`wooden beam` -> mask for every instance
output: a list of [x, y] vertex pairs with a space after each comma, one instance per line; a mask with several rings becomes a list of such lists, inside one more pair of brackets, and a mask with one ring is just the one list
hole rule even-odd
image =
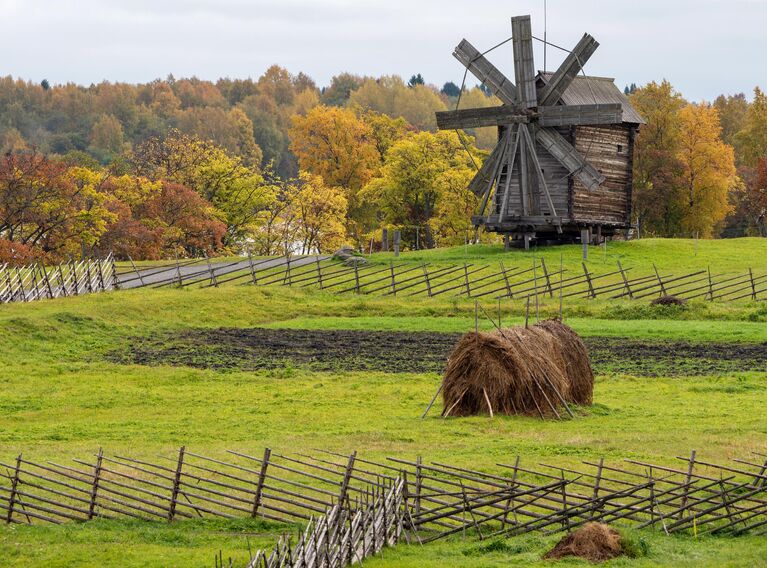
[[524, 107], [531, 108], [538, 106], [536, 84], [536, 78], [532, 40], [531, 17], [529, 15], [512, 18], [512, 28], [515, 75], [517, 83], [518, 98]]
[[545, 180], [537, 155], [534, 142], [530, 133], [527, 125], [521, 125], [520, 128], [527, 142], [531, 159], [537, 176], [544, 193], [550, 213], [553, 218], [558, 216]]
[[585, 64], [597, 49], [599, 44], [593, 37], [585, 33], [583, 37], [554, 74], [541, 92], [540, 102], [541, 106], [555, 105], [561, 98], [564, 93]]
[[518, 103], [516, 86], [508, 79], [471, 44], [464, 38], [455, 49], [453, 54], [478, 80], [484, 84], [504, 103], [508, 105], [515, 105]]
[[527, 115], [521, 114], [519, 110], [505, 105], [498, 107], [477, 108], [438, 112], [436, 114], [437, 125], [438, 129], [443, 130], [474, 128], [493, 126], [498, 126], [517, 123], [529, 122], [531, 118]]
[[[501, 223], [506, 215], [510, 190], [510, 183], [513, 171], [516, 156], [519, 146], [519, 127], [512, 127], [511, 135], [514, 139], [509, 157], [507, 162], [506, 177], [504, 189], [504, 193], [499, 216]], [[505, 242], [506, 250], [508, 250], [508, 238]]]

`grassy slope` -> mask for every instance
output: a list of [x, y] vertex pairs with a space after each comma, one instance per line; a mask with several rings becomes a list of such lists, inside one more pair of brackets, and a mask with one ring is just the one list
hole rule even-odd
[[[519, 453], [530, 464], [542, 461], [573, 464], [597, 455], [615, 461], [628, 456], [664, 461], [693, 449], [713, 460], [737, 456], [767, 444], [767, 426], [762, 410], [767, 381], [765, 372], [708, 378], [647, 379], [624, 376], [600, 376], [595, 387], [598, 405], [578, 421], [545, 423], [526, 418], [417, 419], [440, 379], [436, 374], [398, 375], [379, 373], [315, 373], [289, 367], [270, 372], [232, 373], [183, 368], [122, 366], [102, 362], [102, 354], [123, 344], [127, 337], [163, 330], [202, 327], [261, 325], [330, 328], [467, 330], [473, 327], [473, 306], [468, 302], [342, 297], [296, 290], [229, 287], [216, 290], [137, 291], [0, 307], [0, 351], [5, 355], [0, 374], [0, 456], [5, 462], [20, 451], [35, 459], [83, 457], [99, 447], [146, 457], [170, 453], [182, 443], [201, 453], [218, 453], [227, 448], [258, 449], [268, 445], [287, 451], [308, 451], [319, 446], [345, 452], [357, 448], [369, 455], [406, 454], [488, 468]], [[122, 523], [75, 527], [0, 527], [0, 557], [61, 566], [119, 559], [123, 565], [211, 565], [214, 551], [243, 555], [246, 537], [256, 546], [272, 540], [267, 526], [199, 524], [167, 526]], [[690, 321], [633, 319], [660, 316], [638, 304], [579, 301], [568, 305], [569, 322], [585, 334], [732, 341], [767, 341], [764, 303], [729, 306], [698, 304], [682, 312], [662, 311], [660, 317], [697, 318]], [[524, 550], [512, 547], [495, 552], [476, 549], [476, 542], [458, 540], [423, 549], [409, 547], [387, 552], [385, 559], [370, 564], [403, 566], [448, 565], [492, 566], [535, 561], [552, 541], [534, 537]], [[757, 566], [759, 541], [747, 539], [694, 542], [684, 538], [665, 539], [649, 533], [650, 557], [625, 563], [638, 566], [664, 562], [692, 565], [736, 565], [739, 559]], [[520, 318], [519, 306], [513, 306], [503, 319]], [[724, 265], [732, 260], [710, 258]]]

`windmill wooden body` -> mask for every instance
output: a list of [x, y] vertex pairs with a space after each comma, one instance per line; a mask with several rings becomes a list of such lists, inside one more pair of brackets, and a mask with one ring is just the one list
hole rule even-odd
[[465, 39], [455, 48], [454, 55], [468, 70], [497, 96], [503, 104], [497, 107], [456, 110], [436, 113], [439, 129], [470, 129], [491, 126], [498, 126], [498, 143], [470, 184], [470, 188], [481, 198], [479, 211], [473, 218], [474, 225], [515, 238], [528, 246], [531, 239], [563, 241], [596, 240], [630, 228], [633, 148], [636, 134], [643, 121], [611, 79], [578, 75], [599, 44], [586, 33], [555, 73], [535, 72], [530, 16], [512, 17], [512, 40], [514, 60], [514, 82], [509, 79]]

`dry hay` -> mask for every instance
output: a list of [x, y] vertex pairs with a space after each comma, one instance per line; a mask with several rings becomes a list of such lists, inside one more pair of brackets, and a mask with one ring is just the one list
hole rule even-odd
[[483, 413], [517, 415], [559, 416], [564, 406], [563, 402], [587, 405], [592, 403], [593, 375], [585, 345], [573, 330], [558, 320], [542, 322], [529, 328], [517, 327], [498, 330], [488, 333], [468, 333], [459, 341], [449, 359], [443, 382], [443, 416], [469, 416]]
[[686, 304], [687, 300], [676, 296], [670, 295], [665, 295], [651, 301], [650, 304], [653, 306], [670, 306], [668, 305], [682, 306]]
[[547, 559], [558, 559], [568, 556], [574, 556], [594, 562], [602, 562], [620, 556], [623, 552], [620, 535], [616, 530], [605, 524], [593, 522], [589, 522], [560, 540], [553, 549], [543, 557]]

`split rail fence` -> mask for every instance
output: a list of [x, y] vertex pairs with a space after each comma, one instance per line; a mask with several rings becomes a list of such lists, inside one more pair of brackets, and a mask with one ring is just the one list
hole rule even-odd
[[5, 478], [0, 485], [0, 516], [8, 523], [59, 523], [104, 518], [131, 518], [172, 521], [200, 517], [254, 517], [306, 527], [293, 547], [285, 535], [271, 552], [258, 552], [251, 560], [250, 567], [341, 567], [360, 560], [403, 538], [406, 542], [423, 544], [453, 535], [472, 535], [481, 539], [521, 535], [535, 530], [550, 533], [569, 531], [589, 521], [626, 524], [637, 528], [654, 527], [668, 534], [680, 532], [696, 534], [765, 534], [767, 530], [767, 452], [759, 452], [722, 464], [703, 459], [695, 453], [677, 457], [677, 466], [633, 459], [614, 464], [603, 459], [583, 461], [579, 467], [564, 467], [553, 463], [523, 464], [518, 456], [490, 471], [470, 469], [442, 462], [426, 463], [420, 457], [410, 460], [397, 457], [370, 459], [322, 451], [315, 456], [278, 454], [268, 449], [256, 456], [230, 450], [224, 458], [203, 456], [181, 448], [175, 455], [158, 462], [108, 455], [101, 451], [86, 460], [74, 459], [72, 464], [33, 461], [20, 455], [11, 463], [0, 463]]
[[544, 259], [533, 261], [530, 266], [480, 265], [469, 263], [435, 266], [429, 263], [347, 264], [322, 256], [272, 258], [256, 261], [250, 259], [214, 265], [207, 259], [188, 261], [143, 272], [139, 270], [122, 272], [119, 277], [121, 286], [146, 286], [158, 288], [174, 286], [216, 287], [226, 283], [262, 285], [281, 285], [302, 288], [317, 288], [333, 292], [414, 297], [434, 297], [503, 298], [522, 299], [539, 297], [572, 298], [647, 299], [670, 295], [689, 300], [698, 299], [710, 301], [767, 300], [767, 272], [757, 274], [753, 269], [737, 274], [712, 273], [709, 269], [673, 274], [654, 267], [651, 274], [633, 276], [632, 268], [624, 268], [619, 261], [614, 270], [598, 273], [590, 271], [584, 262], [579, 270], [548, 267]]
[[222, 263], [207, 258], [186, 260], [160, 266], [117, 270], [112, 255], [103, 260], [89, 260], [46, 268], [38, 264], [21, 268], [0, 267], [0, 299], [3, 303], [69, 296], [115, 289], [183, 287], [217, 287], [225, 284], [266, 286], [273, 285], [321, 289], [329, 292], [402, 297], [465, 297], [475, 299], [581, 298], [626, 299], [639, 300], [671, 295], [687, 300], [724, 301], [767, 301], [767, 272], [758, 273], [751, 269], [739, 274], [712, 273], [708, 268], [678, 274], [654, 268], [651, 274], [634, 275], [634, 271], [617, 263], [615, 269], [599, 273], [590, 271], [584, 262], [578, 270], [549, 267], [543, 259], [533, 261], [530, 266], [480, 265], [469, 263], [435, 266], [429, 263], [346, 264], [324, 256], [289, 256], [255, 260], [251, 258]]
[[47, 268], [39, 263], [21, 267], [11, 267], [6, 264], [0, 266], [0, 303], [23, 302], [108, 291], [116, 288], [117, 274], [113, 257], [111, 253], [106, 259], [86, 260], [77, 262], [72, 261]]

